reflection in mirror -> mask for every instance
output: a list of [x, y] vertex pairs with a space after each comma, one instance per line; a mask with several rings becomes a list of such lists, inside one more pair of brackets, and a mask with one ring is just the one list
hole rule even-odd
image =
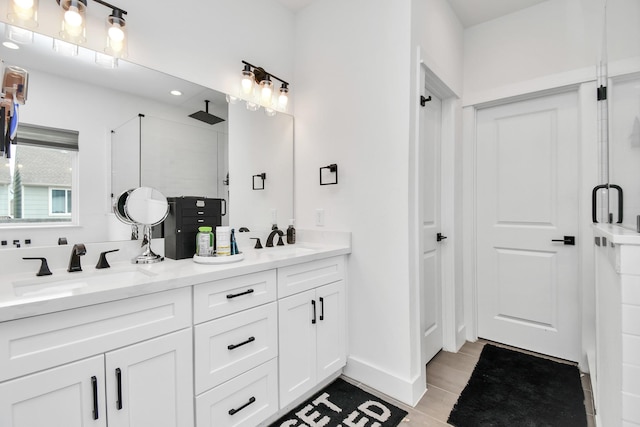
[[[243, 157], [232, 161], [233, 153], [227, 153], [227, 142], [239, 141], [255, 123], [267, 118], [261, 110], [239, 118], [237, 129], [241, 130], [235, 139], [229, 137], [229, 121], [226, 102], [221, 106], [214, 101], [224, 99], [224, 94], [180, 79], [121, 60], [117, 69], [109, 69], [98, 66], [95, 61], [95, 52], [80, 47], [78, 57], [66, 57], [53, 51], [51, 38], [35, 33], [33, 44], [21, 45], [20, 50], [12, 51], [0, 46], [0, 56], [7, 65], [16, 65], [29, 70], [29, 100], [20, 111], [21, 122], [53, 128], [72, 129], [78, 132], [78, 160], [75, 166], [77, 191], [70, 191], [72, 209], [71, 224], [77, 226], [65, 230], [63, 235], [71, 241], [93, 242], [131, 239], [131, 227], [118, 221], [113, 210], [113, 204], [122, 192], [144, 185], [157, 188], [167, 196], [211, 196], [228, 199], [229, 210], [241, 215], [236, 222], [232, 214], [227, 216], [230, 225], [237, 228], [259, 223], [259, 228], [268, 228], [271, 223], [270, 209], [275, 209], [283, 226], [293, 214], [292, 182], [278, 187], [271, 180], [268, 193], [275, 201], [261, 200], [260, 209], [254, 209], [253, 201], [240, 191], [234, 197], [225, 183], [249, 179], [254, 172], [245, 179], [241, 168], [236, 175], [233, 165], [251, 164], [262, 150], [234, 150]], [[200, 155], [197, 149], [191, 146], [185, 132], [178, 132], [165, 147], [153, 145], [164, 135], [164, 130], [156, 130], [151, 138], [118, 147], [117, 155], [121, 155], [111, 174], [111, 132], [132, 120], [138, 120], [139, 113], [149, 122], [162, 119], [166, 120], [164, 129], [198, 128], [197, 132], [216, 130], [216, 157]], [[271, 129], [262, 125], [260, 134], [249, 132], [253, 142], [267, 144], [270, 140], [287, 141], [285, 151], [271, 145], [269, 154], [273, 156], [270, 166], [290, 170], [293, 163], [293, 132], [280, 135], [271, 134], [281, 130], [278, 124]], [[27, 233], [34, 246], [55, 245], [62, 232], [52, 224]], [[211, 100], [209, 112], [226, 120], [213, 126], [189, 116], [206, 108], [204, 100]], [[193, 175], [190, 165], [204, 160], [210, 166], [222, 164], [213, 178]], [[215, 190], [208, 194], [201, 188], [188, 189], [186, 179], [199, 184], [206, 180], [214, 184]], [[0, 237], [15, 238], [14, 230], [10, 224], [0, 224]], [[283, 113], [267, 119], [286, 120], [292, 125], [293, 118]], [[179, 89], [184, 94], [179, 97], [168, 94], [171, 89]], [[121, 184], [112, 186], [112, 177], [122, 178]], [[159, 188], [165, 184], [178, 184], [175, 188]], [[0, 22], [0, 34], [4, 34], [5, 24]], [[240, 141], [238, 148], [248, 145], [248, 141]], [[127, 171], [134, 178], [128, 183]]]
[[[230, 196], [231, 202], [229, 210], [235, 228], [246, 227], [252, 230], [270, 229], [274, 223], [284, 229], [293, 215], [293, 163], [289, 160], [293, 158], [293, 118], [282, 113], [272, 117], [262, 113], [249, 111], [241, 104], [229, 104], [229, 130]], [[265, 173], [266, 178], [258, 188], [264, 186], [264, 190], [254, 190], [254, 175]]]
[[[112, 130], [112, 192], [114, 196], [129, 188], [141, 185], [156, 188], [168, 197], [191, 196], [228, 199], [228, 192], [225, 183], [228, 172], [228, 153], [226, 128], [220, 129], [224, 125], [202, 127], [148, 115], [141, 115]], [[139, 150], [131, 149], [139, 146]]]
[[23, 123], [18, 126], [18, 136], [15, 140], [16, 144], [11, 146], [9, 157], [3, 159], [4, 166], [0, 170], [0, 223], [18, 224], [41, 223], [68, 223], [72, 221], [73, 204], [72, 200], [73, 186], [78, 145], [78, 132], [33, 125]]
[[165, 196], [157, 190], [149, 187], [139, 187], [130, 192], [126, 198], [124, 210], [128, 219], [136, 223], [149, 226], [157, 225], [163, 221], [167, 216], [169, 207]]

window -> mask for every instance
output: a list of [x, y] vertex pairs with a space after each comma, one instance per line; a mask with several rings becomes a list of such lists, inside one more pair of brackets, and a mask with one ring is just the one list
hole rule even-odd
[[73, 218], [74, 203], [71, 196], [78, 193], [74, 191], [78, 145], [78, 132], [25, 124], [19, 124], [17, 134], [16, 145], [11, 145], [9, 158], [0, 159], [5, 163], [0, 168], [0, 224], [49, 223], [70, 223]]
[[70, 215], [72, 211], [71, 208], [71, 189], [58, 189], [52, 188], [50, 192], [50, 214], [53, 215]]

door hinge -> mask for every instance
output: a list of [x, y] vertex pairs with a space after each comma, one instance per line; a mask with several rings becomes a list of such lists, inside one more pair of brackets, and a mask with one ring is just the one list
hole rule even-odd
[[597, 88], [597, 101], [607, 100], [607, 87], [602, 85], [601, 84], [599, 88]]

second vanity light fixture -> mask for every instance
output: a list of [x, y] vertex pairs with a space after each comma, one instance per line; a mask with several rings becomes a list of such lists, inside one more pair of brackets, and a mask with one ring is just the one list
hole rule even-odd
[[[56, 0], [61, 10], [61, 30], [59, 35], [62, 40], [75, 45], [86, 43], [86, 20], [87, 0]], [[101, 0], [91, 0], [112, 10], [106, 19], [106, 34], [105, 53], [114, 58], [121, 58], [127, 55], [127, 35], [126, 22], [124, 17], [127, 13], [125, 10]], [[7, 15], [9, 23], [26, 28], [34, 28], [38, 26], [38, 0], [12, 0]]]
[[[247, 109], [254, 111], [258, 110], [262, 105], [265, 109], [265, 113], [269, 116], [275, 115], [277, 111], [285, 112], [287, 109], [289, 93], [289, 83], [260, 67], [258, 67], [243, 60], [244, 66], [241, 75], [240, 97], [245, 99]], [[272, 79], [278, 81], [282, 84], [276, 93]]]

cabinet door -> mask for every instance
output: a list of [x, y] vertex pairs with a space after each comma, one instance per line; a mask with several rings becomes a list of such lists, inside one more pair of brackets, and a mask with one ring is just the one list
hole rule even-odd
[[316, 290], [316, 297], [318, 314], [317, 327], [317, 338], [316, 342], [317, 352], [317, 382], [321, 381], [337, 371], [346, 364], [346, 348], [345, 341], [346, 337], [344, 285], [344, 281], [340, 281], [321, 287]]
[[285, 406], [316, 385], [316, 342], [317, 306], [315, 300], [315, 290], [312, 290], [281, 299], [278, 303], [279, 317], [279, 346], [280, 380], [280, 407]]
[[103, 356], [101, 355], [27, 376], [0, 384], [0, 427], [33, 427], [37, 426], [58, 427], [106, 427], [106, 418], [104, 396], [104, 367]]
[[193, 382], [191, 329], [189, 328], [114, 351], [106, 354], [107, 406], [110, 427], [137, 427], [142, 426], [165, 427], [186, 427], [193, 426]]

